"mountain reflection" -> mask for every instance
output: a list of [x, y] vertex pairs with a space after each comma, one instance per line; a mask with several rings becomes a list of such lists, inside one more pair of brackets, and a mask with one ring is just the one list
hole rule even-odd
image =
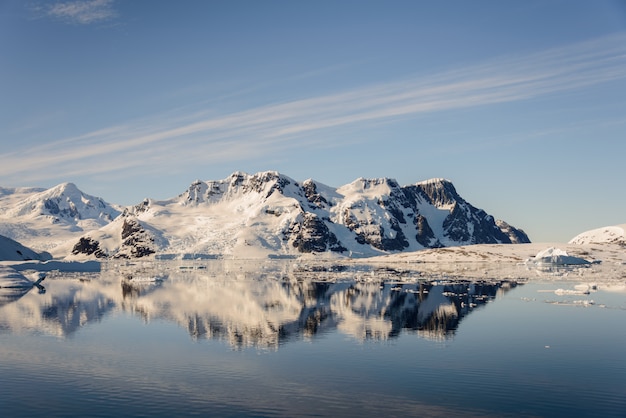
[[327, 271], [305, 277], [279, 271], [256, 273], [243, 273], [236, 271], [214, 271], [206, 269], [155, 274], [150, 273], [109, 271], [98, 275], [69, 277], [61, 275], [47, 280], [45, 293], [29, 292], [0, 307], [0, 329], [4, 332], [43, 332], [63, 337], [70, 336], [82, 326], [98, 322], [111, 312], [120, 311], [140, 317], [147, 323], [157, 319], [174, 322], [185, 328], [193, 339], [213, 339], [225, 341], [236, 349], [247, 347], [276, 348], [290, 340], [307, 339], [327, 332], [340, 332], [359, 340], [384, 340], [396, 337], [403, 332], [411, 332], [428, 339], [447, 339], [453, 336], [464, 316], [517, 285], [516, 281], [499, 281], [431, 280], [420, 278], [408, 283], [398, 283], [388, 274], [383, 277], [372, 272], [365, 277], [355, 274]]

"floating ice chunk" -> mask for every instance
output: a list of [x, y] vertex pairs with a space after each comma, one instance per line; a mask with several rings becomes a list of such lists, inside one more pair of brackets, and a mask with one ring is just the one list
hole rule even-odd
[[563, 289], [559, 288], [553, 292], [557, 295], [577, 295], [590, 294], [589, 290], [577, 290]]
[[592, 291], [597, 291], [597, 284], [593, 283], [587, 283], [589, 284], [584, 283], [583, 284], [579, 284], [574, 286], [574, 289], [581, 291], [585, 291], [588, 293]]
[[595, 305], [595, 301], [593, 300], [576, 300], [572, 303], [576, 305], [581, 305], [586, 307], [590, 306]]
[[531, 261], [537, 264], [562, 265], [583, 265], [590, 264], [589, 261], [582, 258], [568, 255], [566, 251], [553, 247], [551, 247], [546, 249], [539, 252]]

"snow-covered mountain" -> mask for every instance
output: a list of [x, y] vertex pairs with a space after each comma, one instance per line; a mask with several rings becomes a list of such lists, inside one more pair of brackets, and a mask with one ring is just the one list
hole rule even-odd
[[[195, 181], [180, 196], [164, 201], [147, 200], [124, 211], [121, 217], [132, 219], [145, 232], [143, 241], [153, 253], [243, 256], [296, 255], [302, 253], [336, 253], [345, 255], [363, 256], [418, 249], [480, 243], [530, 242], [523, 232], [503, 222], [498, 223], [487, 213], [474, 207], [459, 196], [451, 182], [437, 179], [402, 187], [393, 179], [358, 179], [347, 185], [335, 189], [310, 179], [300, 183], [278, 172], [263, 172], [252, 175], [237, 172], [225, 179], [216, 181]], [[121, 236], [122, 223], [118, 221], [116, 235], [108, 231], [107, 236]], [[115, 248], [105, 255], [119, 256]], [[92, 233], [88, 239], [99, 241]]]
[[[300, 183], [280, 173], [269, 171], [252, 175], [237, 172], [225, 179], [214, 181], [195, 181], [182, 193], [174, 198], [162, 201], [147, 199], [137, 205], [123, 209], [83, 193], [69, 182], [44, 191], [33, 189], [32, 193], [0, 210], [1, 233], [23, 242], [30, 237], [29, 245], [38, 249], [54, 248], [53, 254], [58, 257], [69, 254], [71, 258], [92, 257], [140, 257], [155, 254], [160, 257], [178, 257], [182, 255], [247, 257], [292, 256], [304, 253], [323, 253], [357, 257], [421, 249], [484, 243], [522, 243], [530, 241], [524, 232], [494, 218], [465, 201], [448, 180], [434, 179], [402, 187], [393, 178], [359, 179], [345, 186], [333, 188], [310, 179]], [[58, 238], [52, 243], [45, 239], [49, 237]]]
[[89, 195], [79, 190], [74, 183], [63, 183], [49, 189], [29, 188], [10, 189], [6, 188], [0, 189], [0, 234], [4, 235], [38, 251], [51, 249], [87, 231], [92, 231], [107, 225], [121, 214], [123, 208], [117, 205], [111, 205], [100, 198]]
[[590, 230], [582, 233], [573, 238], [568, 242], [571, 244], [597, 244], [608, 243], [617, 244], [626, 247], [626, 224], [621, 224], [619, 225], [611, 226]]
[[87, 220], [100, 220], [105, 223], [110, 222], [120, 214], [119, 210], [105, 202], [100, 198], [88, 195], [79, 190], [74, 183], [62, 183], [52, 188], [38, 192], [18, 202], [13, 207], [6, 209], [5, 214], [9, 216], [34, 218], [44, 217], [52, 223], [64, 222], [72, 224]]

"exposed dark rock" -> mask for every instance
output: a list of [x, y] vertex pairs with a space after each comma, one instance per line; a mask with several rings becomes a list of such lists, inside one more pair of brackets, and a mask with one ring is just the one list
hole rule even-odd
[[509, 237], [511, 243], [515, 244], [522, 243], [530, 243], [530, 239], [524, 231], [513, 227], [507, 223], [501, 220], [496, 220], [495, 222], [497, 227], [506, 235]]
[[60, 213], [60, 210], [58, 206], [54, 201], [48, 199], [44, 201], [44, 206], [49, 213], [53, 215], [56, 215]]
[[454, 204], [450, 213], [443, 223], [445, 236], [452, 240], [462, 242], [466, 242], [473, 244], [511, 243], [510, 238], [497, 227], [494, 218], [485, 212], [470, 205], [466, 201], [461, 201]]
[[415, 225], [417, 230], [416, 239], [418, 243], [427, 248], [436, 248], [442, 246], [436, 238], [426, 218], [420, 214], [416, 214], [414, 219]]
[[150, 207], [150, 203], [149, 199], [145, 198], [140, 204], [134, 206], [135, 212], [135, 213], [139, 214], [138, 213], [146, 212], [148, 211]]
[[393, 237], [386, 236], [383, 229], [381, 228], [381, 249], [385, 251], [401, 251], [410, 245], [409, 244], [405, 236], [396, 219], [392, 218], [390, 221], [391, 224], [391, 228], [395, 233]]
[[468, 225], [469, 218], [465, 206], [462, 206], [455, 202], [453, 205], [449, 215], [445, 218], [443, 225], [445, 235], [452, 240], [462, 242], [468, 242], [471, 237]]
[[154, 246], [154, 238], [150, 236], [136, 219], [132, 218], [124, 219], [121, 234], [123, 241], [122, 245], [119, 250], [114, 256], [114, 258], [140, 258], [155, 253]]
[[290, 229], [289, 233], [293, 247], [297, 248], [301, 252], [307, 253], [314, 252], [324, 252], [329, 250], [335, 252], [341, 252], [348, 251], [341, 244], [336, 237], [328, 228], [323, 220], [319, 218], [316, 214], [305, 212], [302, 217], [302, 221], [293, 224]]
[[97, 258], [106, 258], [107, 254], [100, 248], [99, 242], [89, 237], [81, 237], [77, 243], [74, 246], [72, 250], [72, 254], [76, 255], [78, 254], [93, 255]]
[[60, 209], [59, 204], [59, 198], [54, 199], [46, 199], [44, 202], [44, 207], [50, 214], [68, 218], [73, 218], [78, 219], [82, 218], [80, 214], [73, 203], [74, 202], [69, 202], [69, 208]]
[[207, 184], [198, 180], [191, 184], [187, 192], [187, 202], [189, 203], [193, 202], [197, 203], [202, 201], [203, 197], [207, 191]]
[[323, 208], [325, 205], [329, 206], [328, 202], [322, 195], [317, 192], [317, 188], [316, 184], [312, 181], [305, 181], [302, 186], [303, 191], [305, 196], [309, 202], [313, 204], [317, 208]]
[[450, 205], [463, 199], [458, 194], [454, 186], [450, 181], [442, 179], [429, 180], [431, 181], [422, 182], [410, 187], [414, 187], [424, 196], [425, 196], [430, 203], [436, 206], [441, 206]]
[[122, 239], [127, 239], [130, 235], [138, 233], [143, 232], [143, 230], [141, 226], [137, 220], [133, 219], [124, 219], [124, 220], [121, 233]]
[[267, 198], [275, 192], [282, 192], [286, 186], [291, 183], [288, 179], [275, 172], [261, 172], [263, 173], [258, 173], [251, 177], [247, 183], [244, 182], [245, 179], [242, 174], [237, 176], [237, 180], [242, 186], [244, 192], [252, 192], [262, 193], [268, 183], [273, 183], [269, 190], [268, 190], [264, 198]]

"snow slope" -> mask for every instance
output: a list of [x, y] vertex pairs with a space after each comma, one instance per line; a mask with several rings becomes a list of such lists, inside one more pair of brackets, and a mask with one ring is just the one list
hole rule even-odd
[[[548, 277], [555, 275], [561, 278], [566, 276], [575, 280], [581, 279], [626, 284], [626, 252], [621, 245], [610, 244], [526, 243], [528, 244], [485, 244], [421, 250], [414, 252], [406, 252], [357, 260], [346, 260], [342, 262], [354, 264], [366, 264], [380, 268], [387, 268], [393, 271], [417, 271], [421, 274], [431, 277], [480, 279], [485, 278], [513, 279], [517, 278]], [[570, 257], [589, 262], [583, 265], [562, 265], [550, 263], [535, 263], [535, 257], [539, 254], [546, 254], [550, 248], [557, 248]]]
[[0, 261], [10, 260], [8, 261], [27, 260], [43, 260], [50, 259], [51, 255], [47, 253], [38, 253], [14, 240], [0, 235]]

